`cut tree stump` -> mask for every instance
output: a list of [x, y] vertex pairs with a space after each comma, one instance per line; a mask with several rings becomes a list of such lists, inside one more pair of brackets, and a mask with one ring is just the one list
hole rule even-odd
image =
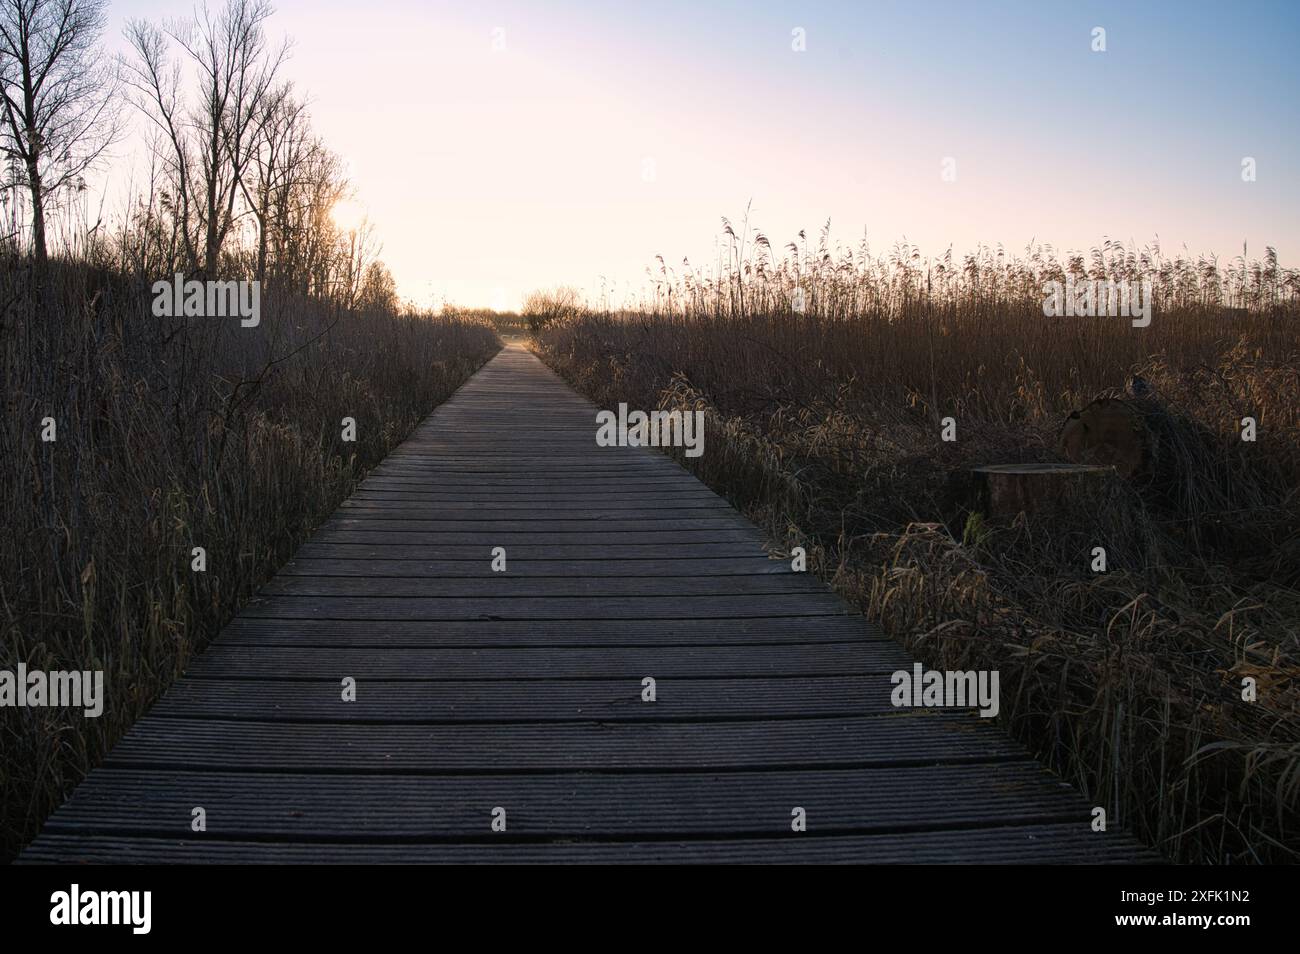
[[1102, 488], [1107, 479], [1115, 475], [1115, 468], [1107, 465], [1052, 463], [990, 465], [973, 468], [971, 474], [977, 509], [991, 517], [1013, 516], [1022, 512], [1033, 513], [1060, 509], [1091, 500], [1100, 501]]

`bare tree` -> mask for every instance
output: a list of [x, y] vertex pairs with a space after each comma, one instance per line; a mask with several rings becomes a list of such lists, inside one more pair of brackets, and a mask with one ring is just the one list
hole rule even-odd
[[552, 323], [577, 315], [582, 309], [582, 293], [575, 288], [568, 286], [560, 286], [549, 290], [535, 290], [527, 295], [524, 302], [523, 313], [535, 335]]
[[350, 191], [339, 157], [317, 141], [314, 148], [304, 157], [293, 180], [294, 184], [279, 211], [283, 218], [283, 226], [277, 230], [277, 239], [281, 241], [277, 266], [282, 273], [293, 278], [297, 290], [302, 294], [314, 294], [341, 299], [340, 289], [349, 283], [335, 280], [335, 274], [345, 256], [350, 258], [353, 243], [349, 242], [345, 249], [331, 216], [334, 206], [347, 197]]
[[396, 285], [390, 270], [381, 261], [375, 260], [367, 266], [356, 303], [357, 307], [362, 310], [383, 311], [392, 312], [398, 309], [398, 299]]
[[[358, 305], [372, 265], [376, 263], [381, 247], [372, 224], [367, 219], [355, 228], [340, 229], [331, 222], [327, 227], [322, 223], [322, 234], [334, 234], [335, 244], [328, 257], [332, 273], [327, 281], [326, 286], [345, 307], [352, 308]], [[332, 201], [323, 211], [327, 216], [334, 206]], [[376, 272], [375, 279], [381, 278]]]
[[0, 0], [0, 153], [22, 165], [31, 204], [33, 252], [39, 265], [47, 260], [46, 217], [50, 201], [64, 189], [78, 182], [120, 132], [115, 102], [116, 73], [98, 45], [104, 23], [105, 0]]
[[387, 272], [373, 267], [379, 247], [369, 223], [344, 231], [330, 213], [351, 192], [341, 162], [313, 132], [305, 104], [289, 83], [276, 79], [288, 47], [273, 48], [265, 39], [264, 24], [272, 9], [264, 0], [229, 0], [218, 14], [202, 7], [193, 22], [156, 25], [142, 21], [129, 22], [125, 34], [133, 52], [124, 69], [136, 103], [152, 123], [155, 162], [160, 181], [137, 214], [135, 259], [178, 247], [185, 268], [213, 275], [220, 262], [238, 263], [260, 281], [270, 279], [288, 293], [332, 299], [349, 308], [361, 303], [373, 308], [395, 308], [395, 289]]
[[244, 198], [258, 225], [255, 279], [264, 280], [268, 267], [268, 259], [276, 249], [282, 248], [288, 223], [290, 204], [300, 200], [306, 163], [324, 145], [312, 134], [305, 102], [294, 97], [290, 83], [286, 83], [265, 105], [266, 116], [260, 121], [261, 133], [253, 149], [251, 182], [244, 182]]
[[[128, 65], [128, 80], [137, 93], [136, 103], [156, 126], [175, 194], [174, 209], [183, 222], [184, 240], [191, 262], [209, 275], [216, 273], [222, 248], [237, 219], [237, 200], [246, 193], [246, 178], [263, 139], [264, 127], [276, 114], [273, 104], [280, 91], [275, 78], [288, 53], [288, 42], [275, 49], [269, 46], [263, 25], [273, 12], [268, 0], [229, 0], [218, 14], [202, 5], [195, 20], [158, 27], [143, 21], [131, 21], [124, 32], [135, 53]], [[170, 61], [169, 44], [176, 43], [197, 75], [198, 94], [195, 106], [186, 108], [179, 64]]]

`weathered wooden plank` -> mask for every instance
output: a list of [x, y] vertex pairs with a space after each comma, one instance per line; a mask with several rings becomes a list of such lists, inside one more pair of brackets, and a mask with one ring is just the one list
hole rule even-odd
[[395, 533], [438, 533], [445, 532], [561, 534], [611, 533], [626, 534], [662, 533], [730, 534], [753, 540], [756, 546], [761, 544], [761, 535], [752, 526], [742, 523], [738, 516], [704, 516], [681, 520], [661, 519], [651, 516], [632, 519], [590, 518], [571, 518], [557, 519], [540, 516], [504, 519], [428, 519], [397, 510], [391, 516], [361, 515], [340, 511], [322, 525], [321, 529], [375, 531]]
[[489, 570], [479, 578], [454, 578], [450, 579], [371, 576], [312, 576], [299, 574], [282, 574], [262, 587], [262, 596], [366, 597], [371, 598], [456, 598], [493, 599], [582, 597], [587, 598], [769, 595], [773, 594], [824, 593], [820, 581], [810, 580], [806, 575], [789, 572], [778, 574], [658, 577], [622, 577], [514, 578], [506, 573], [493, 573]]
[[862, 834], [914, 827], [919, 813], [929, 829], [1068, 821], [1088, 830], [1091, 815], [1082, 798], [1066, 785], [1049, 781], [1034, 763], [1019, 762], [967, 767], [938, 766], [785, 772], [685, 772], [663, 775], [426, 776], [300, 775], [152, 771], [107, 769], [95, 772], [73, 799], [51, 817], [48, 831], [190, 837], [193, 806], [207, 807], [207, 833], [225, 838], [293, 841], [322, 835], [355, 839], [467, 838], [488, 832], [492, 807], [505, 807], [511, 837], [590, 838], [718, 835], [778, 836], [789, 832], [792, 807], [804, 807], [810, 831]]
[[[588, 545], [572, 542], [563, 544], [519, 544], [507, 551], [510, 561], [555, 562], [581, 560], [619, 563], [640, 560], [669, 560], [688, 569], [697, 561], [725, 559], [770, 559], [748, 543], [627, 544], [623, 543]], [[451, 545], [421, 544], [396, 541], [387, 545], [341, 541], [320, 541], [314, 536], [297, 551], [297, 558], [423, 560], [480, 563], [491, 558], [492, 545], [455, 544]]]
[[611, 500], [605, 495], [601, 496], [598, 510], [587, 500], [575, 500], [570, 496], [523, 496], [514, 500], [488, 494], [465, 498], [449, 497], [430, 494], [358, 491], [340, 508], [345, 511], [390, 512], [394, 509], [417, 512], [422, 516], [437, 518], [443, 513], [454, 520], [478, 512], [491, 519], [504, 519], [544, 512], [555, 517], [567, 517], [570, 513], [619, 516], [658, 515], [673, 519], [689, 519], [695, 516], [707, 516], [714, 511], [735, 512], [720, 498], [681, 499], [678, 495], [657, 495], [652, 499], [630, 496], [620, 500]]
[[473, 598], [433, 598], [300, 597], [296, 596], [253, 597], [242, 612], [245, 616], [262, 618], [402, 620], [511, 619], [532, 620], [563, 619], [653, 619], [767, 617], [847, 614], [847, 606], [829, 594], [806, 593], [789, 595], [634, 597], [611, 596], [596, 600], [567, 597]]
[[313, 541], [361, 544], [433, 546], [437, 545], [491, 547], [506, 546], [511, 553], [515, 547], [555, 543], [554, 552], [561, 553], [560, 546], [586, 548], [586, 552], [601, 546], [639, 544], [669, 544], [685, 548], [697, 544], [747, 544], [749, 555], [764, 552], [756, 543], [753, 533], [745, 530], [721, 529], [694, 531], [651, 530], [625, 531], [605, 529], [562, 531], [509, 530], [483, 531], [479, 530], [399, 531], [390, 524], [384, 527], [324, 526], [313, 536]]
[[688, 475], [670, 475], [654, 478], [646, 478], [586, 475], [563, 479], [553, 477], [542, 480], [527, 475], [506, 473], [497, 475], [461, 476], [444, 475], [406, 476], [369, 476], [359, 485], [366, 488], [411, 489], [449, 492], [482, 491], [531, 494], [537, 492], [598, 495], [615, 488], [625, 493], [652, 491], [663, 493], [695, 490], [700, 484]]
[[522, 463], [530, 465], [535, 473], [554, 470], [585, 472], [592, 467], [626, 473], [633, 472], [683, 474], [688, 473], [670, 457], [645, 453], [640, 448], [602, 447], [594, 445], [594, 425], [591, 444], [580, 447], [575, 444], [566, 445], [553, 439], [524, 444], [505, 435], [492, 442], [461, 436], [414, 445], [408, 452], [389, 454], [375, 469], [411, 469], [415, 470], [458, 469], [476, 470], [502, 468], [512, 472]]
[[488, 504], [454, 506], [417, 502], [387, 500], [377, 504], [372, 501], [356, 500], [345, 504], [336, 511], [337, 516], [369, 520], [379, 519], [403, 521], [418, 524], [428, 521], [443, 523], [471, 523], [491, 528], [498, 525], [521, 526], [537, 523], [549, 524], [598, 523], [604, 526], [625, 522], [639, 524], [651, 521], [663, 529], [681, 523], [689, 527], [707, 527], [722, 526], [739, 528], [747, 526], [735, 511], [724, 506], [712, 505], [705, 507], [648, 507], [644, 506], [600, 507], [571, 503], [564, 508], [535, 503], [528, 507], [498, 507]]
[[899, 715], [736, 722], [678, 723], [534, 724], [429, 726], [345, 724], [292, 724], [182, 719], [143, 719], [111, 750], [106, 766], [271, 771], [406, 773], [412, 774], [479, 773], [517, 774], [544, 771], [636, 771], [802, 767], [857, 767], [981, 763], [1024, 759], [1024, 751], [979, 717], [929, 711]]
[[502, 841], [501, 836], [478, 841], [394, 843], [225, 841], [197, 836], [154, 838], [47, 833], [40, 836], [20, 861], [25, 863], [246, 864], [538, 864], [550, 863], [619, 864], [679, 863], [886, 864], [1155, 864], [1160, 859], [1117, 831], [1100, 834], [1081, 830], [1075, 822], [958, 830], [918, 831], [859, 836], [782, 835], [768, 838], [626, 840], [617, 842], [576, 840], [521, 842]]
[[551, 620], [385, 621], [381, 627], [369, 620], [315, 620], [235, 618], [222, 633], [218, 646], [236, 645], [364, 648], [371, 652], [401, 648], [470, 647], [481, 646], [586, 647], [700, 645], [715, 646], [868, 641], [880, 644], [879, 651], [892, 650], [903, 667], [911, 661], [899, 647], [859, 616], [806, 616], [782, 618], [649, 620]]
[[[592, 506], [592, 500], [574, 501], [571, 491], [543, 486], [511, 491], [488, 491], [470, 488], [460, 490], [431, 487], [400, 486], [391, 488], [367, 487], [364, 480], [349, 500], [361, 503], [388, 501], [444, 503], [451, 507], [473, 507], [483, 504], [503, 510], [530, 509], [553, 506], [562, 509], [586, 509]], [[731, 506], [721, 497], [709, 491], [692, 488], [670, 489], [612, 491], [601, 489], [597, 501], [605, 509], [669, 506], [692, 509], [701, 507], [714, 508]]]
[[[197, 678], [275, 678], [290, 674], [296, 678], [478, 679], [533, 679], [626, 677], [638, 681], [649, 675], [660, 679], [712, 676], [801, 676], [866, 673], [889, 674], [899, 670], [901, 657], [895, 645], [885, 641], [706, 646], [604, 646], [597, 648], [565, 646], [497, 646], [438, 648], [386, 648], [381, 654], [368, 647], [273, 646], [220, 642], [192, 663], [188, 673]], [[791, 632], [790, 638], [797, 641], [799, 633]]]
[[458, 475], [499, 474], [514, 476], [524, 475], [539, 483], [553, 477], [583, 481], [596, 477], [675, 478], [688, 475], [674, 465], [648, 465], [640, 463], [573, 459], [570, 463], [562, 459], [548, 458], [513, 458], [481, 459], [459, 463], [453, 460], [439, 459], [436, 463], [398, 462], [377, 465], [373, 472], [379, 476], [401, 476], [433, 479], [442, 476], [453, 477]]
[[[589, 580], [596, 578], [657, 578], [772, 575], [777, 576], [796, 576], [787, 562], [758, 557], [735, 557], [728, 559], [657, 560], [652, 559], [610, 560], [526, 560], [511, 556], [508, 562], [509, 579], [537, 579], [570, 578]], [[403, 577], [446, 581], [463, 578], [486, 579], [501, 576], [491, 569], [489, 556], [480, 552], [477, 559], [452, 561], [351, 558], [330, 558], [300, 557], [292, 560], [280, 569], [279, 576], [340, 577]]]
[[367, 679], [358, 686], [357, 702], [343, 703], [338, 679], [183, 679], [151, 710], [151, 717], [300, 722], [309, 721], [390, 724], [420, 724], [488, 722], [627, 721], [697, 721], [703, 719], [776, 718], [881, 714], [893, 711], [888, 683], [874, 676], [832, 676], [811, 677], [685, 678], [660, 677], [654, 704], [642, 701], [642, 678], [565, 679], [561, 678], [514, 680], [498, 677], [475, 681]]
[[[435, 441], [413, 442], [410, 450], [392, 453], [378, 465], [387, 468], [464, 468], [471, 469], [502, 466], [509, 470], [519, 463], [528, 463], [538, 470], [598, 468], [624, 472], [633, 470], [683, 475], [689, 473], [677, 461], [666, 455], [649, 455], [641, 448], [598, 447], [590, 436], [579, 443], [551, 434], [543, 434], [527, 440], [520, 440], [505, 432], [486, 437], [476, 433], [485, 429], [474, 423], [475, 434], [457, 434]], [[586, 424], [575, 425], [584, 428]]]

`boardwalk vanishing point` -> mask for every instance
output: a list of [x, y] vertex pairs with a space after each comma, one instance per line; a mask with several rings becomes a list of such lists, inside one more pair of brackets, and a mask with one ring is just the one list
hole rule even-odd
[[[974, 710], [894, 708], [890, 675], [914, 661], [817, 579], [767, 555], [761, 533], [718, 496], [657, 450], [596, 447], [595, 409], [521, 346], [512, 343], [477, 373], [382, 462], [51, 817], [22, 862], [1130, 862], [1154, 858], [1120, 831], [1093, 831], [1091, 806]], [[492, 571], [492, 550], [505, 548], [506, 572]], [[355, 701], [343, 701], [345, 680], [355, 680]], [[200, 808], [206, 831], [192, 830]]]

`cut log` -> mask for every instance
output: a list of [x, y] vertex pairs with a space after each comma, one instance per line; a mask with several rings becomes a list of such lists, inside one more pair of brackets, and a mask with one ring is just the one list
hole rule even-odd
[[1116, 474], [1115, 467], [1104, 465], [1049, 463], [989, 465], [973, 468], [971, 472], [976, 501], [976, 509], [992, 517], [1013, 516], [1021, 512], [1036, 513], [1086, 505], [1087, 501], [1100, 501], [1105, 481]]

